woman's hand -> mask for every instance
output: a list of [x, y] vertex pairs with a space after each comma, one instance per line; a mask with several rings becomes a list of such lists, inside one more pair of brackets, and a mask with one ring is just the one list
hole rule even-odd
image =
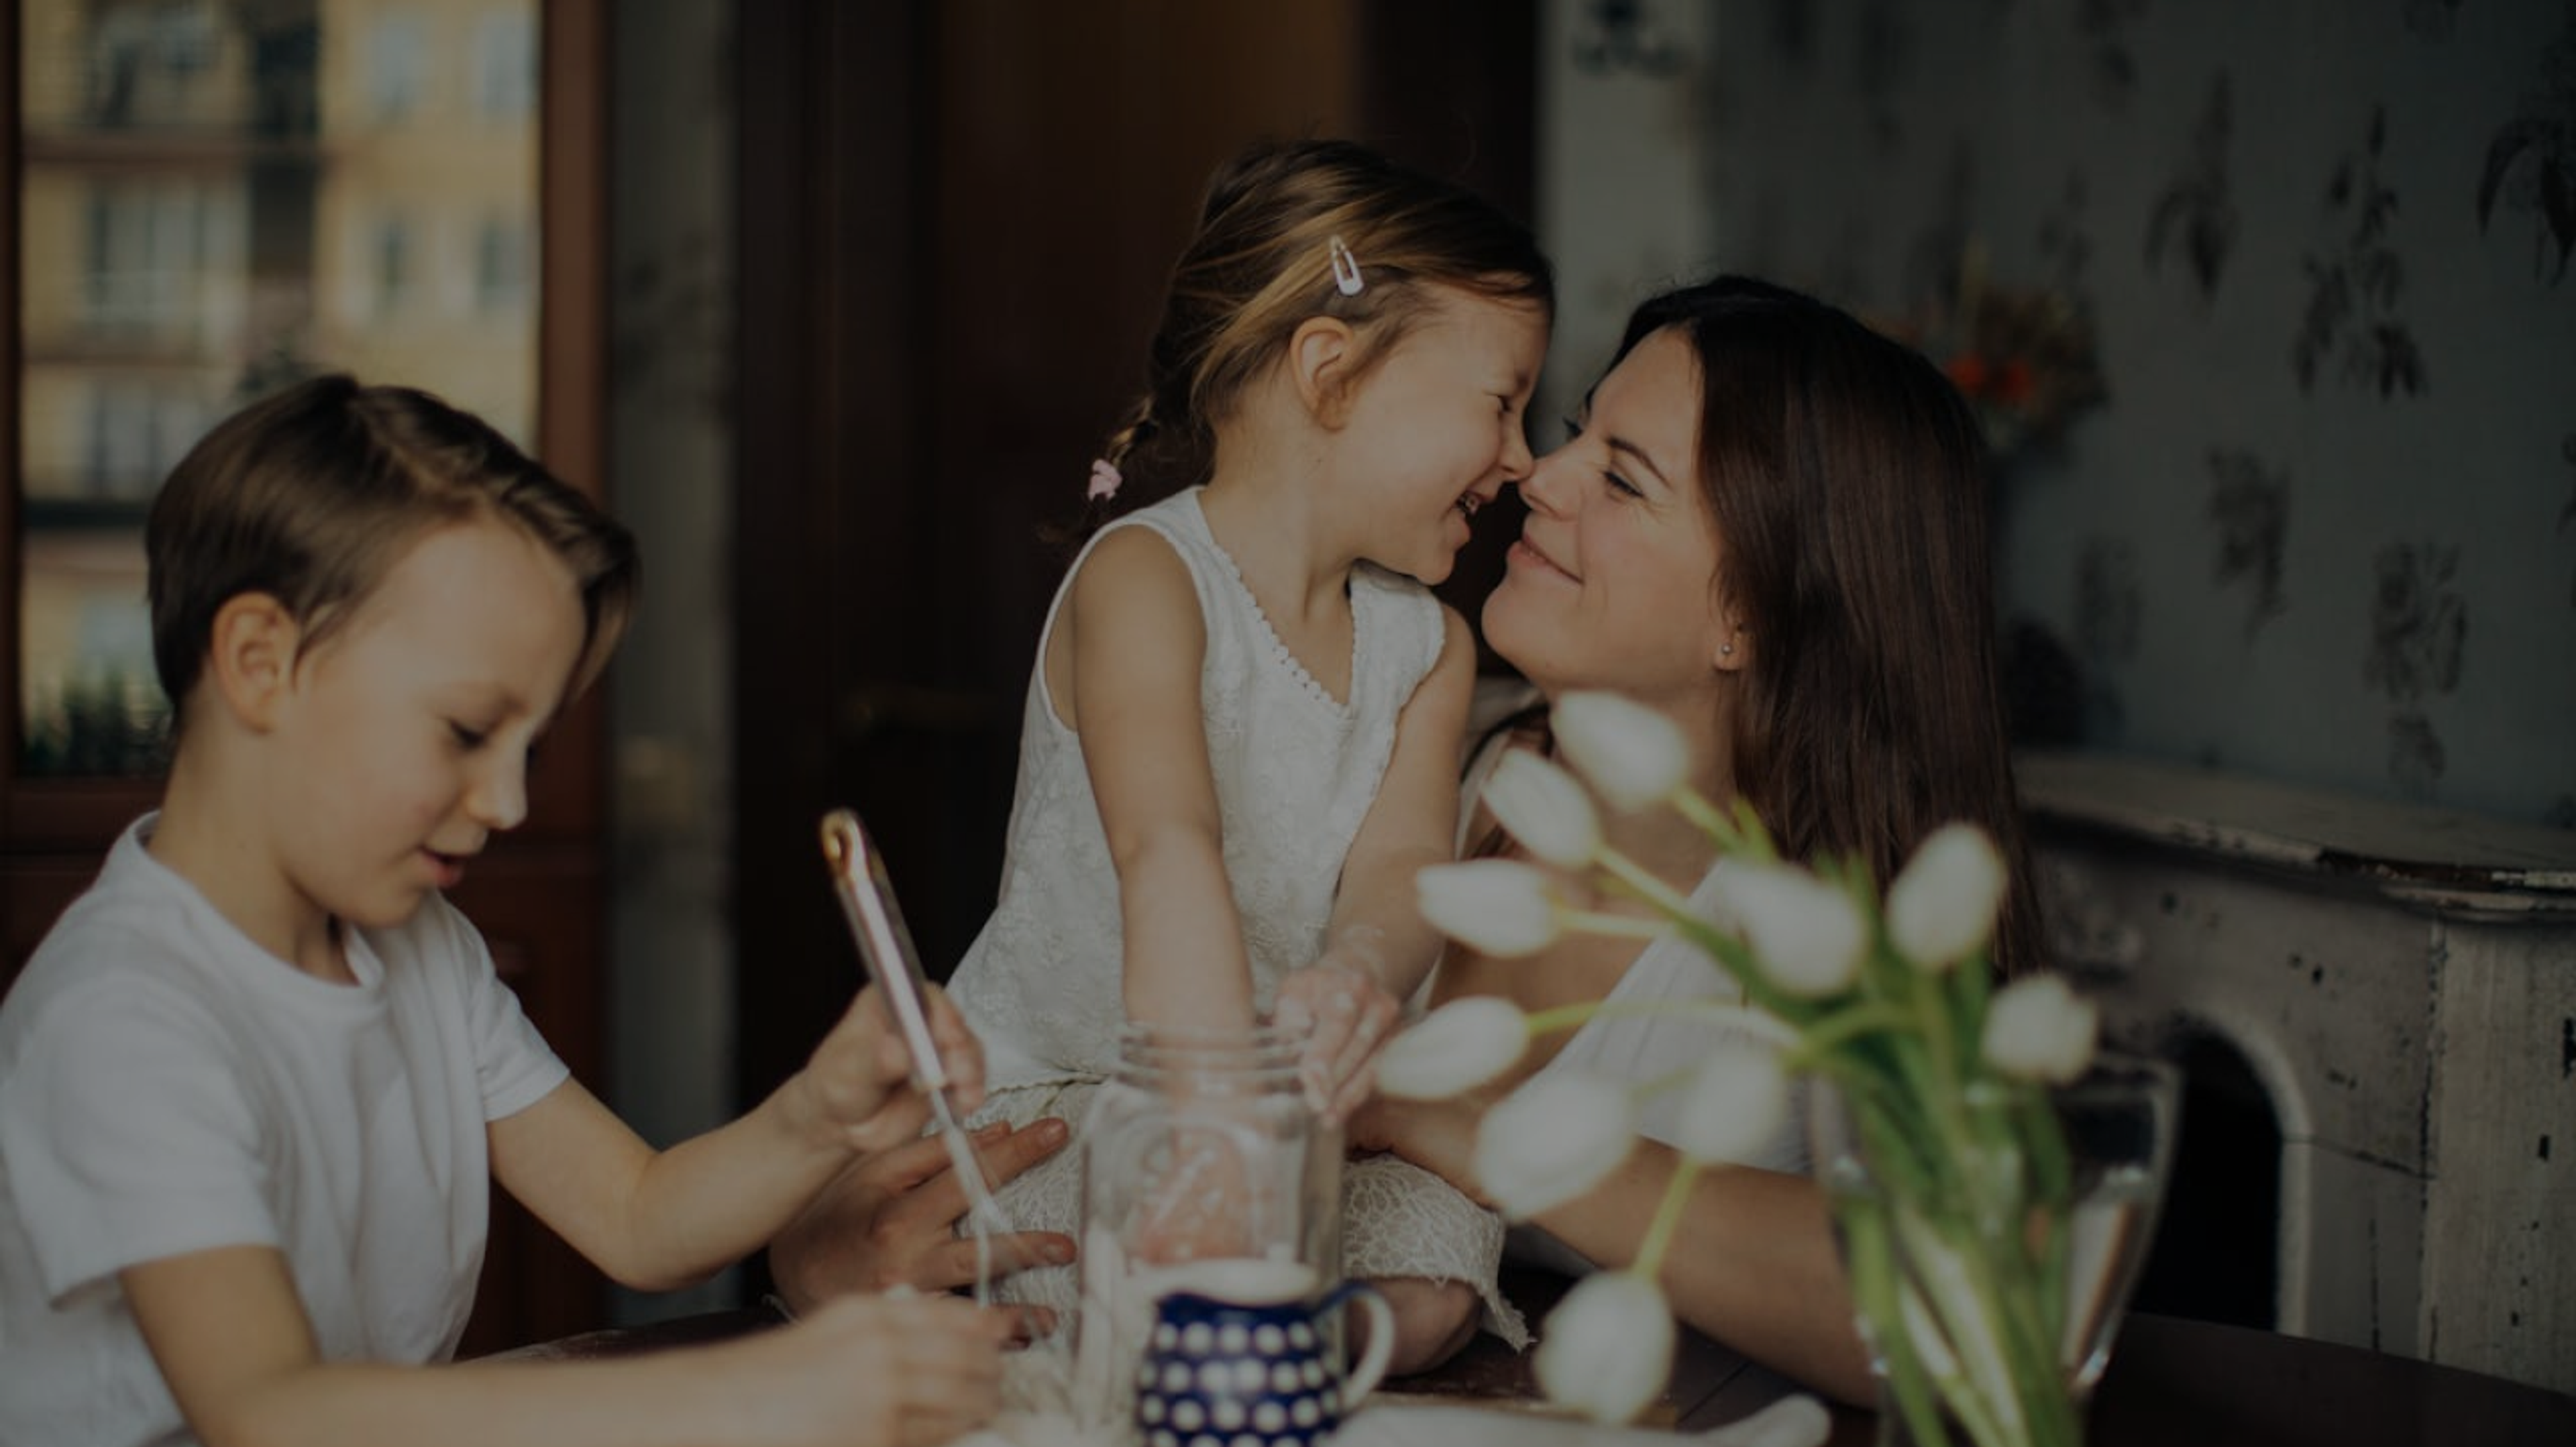
[[[802, 1074], [803, 1095], [818, 1125], [861, 1153], [884, 1151], [917, 1137], [928, 1118], [928, 1101], [908, 1084], [915, 1065], [879, 989], [872, 984], [860, 992], [837, 1025], [816, 1048]], [[932, 1037], [948, 1079], [951, 1103], [962, 1113], [982, 1103], [984, 1060], [979, 1042], [942, 990], [926, 986], [924, 1003]]]
[[[965, 1190], [937, 1136], [924, 1136], [854, 1163], [784, 1230], [771, 1245], [770, 1264], [778, 1290], [791, 1309], [801, 1313], [834, 1296], [877, 1293], [900, 1287], [945, 1292], [973, 1284], [977, 1267], [975, 1242], [958, 1236], [955, 1228], [969, 1211]], [[990, 1186], [996, 1189], [1058, 1153], [1069, 1141], [1069, 1127], [1061, 1120], [1043, 1119], [1016, 1130], [1001, 1122], [974, 1133], [970, 1140]], [[1000, 1275], [1074, 1260], [1075, 1242], [1061, 1233], [1029, 1231], [994, 1237], [990, 1243], [994, 1271]], [[1032, 1340], [1053, 1329], [1053, 1313], [1033, 1305], [1020, 1307], [1020, 1335]]]
[[1283, 977], [1273, 1006], [1273, 1018], [1284, 1027], [1312, 1029], [1300, 1060], [1300, 1075], [1311, 1103], [1329, 1123], [1342, 1124], [1371, 1095], [1375, 1056], [1393, 1034], [1402, 1006], [1384, 987], [1372, 953], [1357, 946], [1335, 946], [1310, 965]]
[[777, 1331], [709, 1351], [727, 1356], [725, 1384], [743, 1389], [739, 1409], [744, 1441], [784, 1444], [862, 1444], [866, 1447], [929, 1447], [951, 1441], [994, 1418], [1002, 1404], [1001, 1350], [1010, 1332], [1005, 1319], [946, 1296], [846, 1296]]

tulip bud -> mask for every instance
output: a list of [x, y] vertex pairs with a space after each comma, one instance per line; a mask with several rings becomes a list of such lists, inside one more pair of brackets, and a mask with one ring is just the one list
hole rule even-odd
[[1495, 958], [1513, 958], [1535, 953], [1556, 939], [1562, 930], [1546, 874], [1527, 864], [1511, 860], [1477, 860], [1422, 868], [1416, 874], [1417, 906], [1423, 918], [1443, 933]]
[[1673, 1144], [1686, 1156], [1702, 1162], [1735, 1162], [1755, 1158], [1774, 1137], [1788, 1113], [1788, 1081], [1777, 1051], [1766, 1044], [1733, 1041], [1714, 1051], [1683, 1088]]
[[1427, 1100], [1454, 1096], [1495, 1079], [1520, 1059], [1528, 1043], [1528, 1021], [1514, 1003], [1496, 996], [1469, 996], [1445, 1004], [1389, 1041], [1375, 1065], [1378, 1090], [1396, 1099]]
[[1676, 1334], [1673, 1318], [1661, 1291], [1653, 1282], [1627, 1271], [1604, 1271], [1579, 1280], [1547, 1318], [1534, 1361], [1536, 1379], [1548, 1399], [1603, 1424], [1632, 1422], [1660, 1393], [1670, 1377]]
[[1889, 889], [1885, 910], [1891, 943], [1907, 958], [1927, 970], [1945, 969], [1990, 940], [2008, 887], [2004, 861], [1992, 841], [1974, 825], [1954, 821], [1935, 830], [1922, 842]]
[[1557, 748], [1616, 810], [1638, 810], [1670, 798], [1684, 786], [1690, 761], [1680, 729], [1669, 717], [1625, 697], [1607, 692], [1582, 691], [1565, 694], [1551, 708], [1550, 723]]
[[1819, 998], [1849, 987], [1855, 979], [1869, 941], [1867, 924], [1848, 892], [1798, 867], [1783, 865], [1743, 865], [1731, 860], [1718, 870], [1713, 884], [1720, 905], [1735, 921], [1765, 974], [1781, 990], [1799, 998]]
[[1472, 1170], [1488, 1197], [1512, 1220], [1533, 1217], [1586, 1193], [1627, 1155], [1633, 1140], [1634, 1108], [1627, 1089], [1606, 1079], [1569, 1071], [1540, 1073], [1488, 1111], [1479, 1127]]
[[1483, 788], [1483, 800], [1504, 827], [1536, 857], [1566, 869], [1580, 869], [1592, 863], [1603, 843], [1597, 814], [1590, 797], [1572, 774], [1527, 749], [1507, 752], [1498, 762]]
[[2098, 1009], [2093, 1003], [2077, 997], [2060, 974], [2038, 974], [2016, 980], [1992, 997], [1982, 1033], [1981, 1050], [1988, 1063], [2007, 1076], [2065, 1084], [2080, 1076], [2091, 1062], [2098, 1033]]

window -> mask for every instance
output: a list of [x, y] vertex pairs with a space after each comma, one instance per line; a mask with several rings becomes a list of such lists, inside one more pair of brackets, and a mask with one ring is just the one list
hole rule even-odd
[[415, 265], [413, 231], [408, 219], [396, 213], [378, 218], [371, 236], [371, 266], [373, 278], [373, 310], [378, 317], [393, 317], [407, 306], [414, 283]]
[[488, 218], [480, 225], [476, 241], [475, 278], [475, 304], [477, 312], [485, 316], [514, 313], [527, 306], [533, 281], [528, 230], [524, 220]]
[[129, 755], [132, 690], [152, 687], [130, 651], [141, 609], [139, 529], [152, 492], [207, 426], [242, 403], [325, 368], [418, 385], [457, 400], [532, 447], [539, 405], [539, 216], [557, 214], [537, 189], [539, 0], [15, 0], [8, 62], [18, 74], [16, 235], [5, 238], [20, 362], [5, 484], [18, 489], [14, 611], [0, 607], [0, 637], [13, 637], [19, 772], [76, 772]]
[[428, 39], [421, 16], [396, 10], [377, 17], [368, 32], [365, 47], [364, 95], [367, 114], [374, 123], [392, 125], [410, 118], [419, 107], [426, 82], [429, 56]]
[[482, 15], [475, 26], [472, 53], [474, 113], [486, 122], [524, 122], [534, 112], [536, 47], [532, 16], [524, 7]]

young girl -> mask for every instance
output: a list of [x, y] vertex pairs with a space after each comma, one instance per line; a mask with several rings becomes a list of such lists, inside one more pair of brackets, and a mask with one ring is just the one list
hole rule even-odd
[[[1008, 1320], [949, 1300], [848, 1300], [790, 1330], [696, 1355], [552, 1369], [498, 1364], [419, 1370], [450, 1355], [464, 1325], [485, 1242], [488, 1175], [621, 1282], [663, 1288], [702, 1278], [758, 1246], [854, 1157], [906, 1139], [927, 1116], [882, 1005], [863, 996], [796, 1077], [743, 1119], [664, 1153], [648, 1148], [569, 1075], [527, 1022], [472, 927], [442, 899], [492, 835], [522, 822], [529, 749], [610, 653], [627, 617], [635, 564], [627, 533], [481, 423], [420, 393], [326, 377], [294, 387], [222, 424], [181, 461], [146, 528], [156, 665], [175, 710], [176, 745], [162, 805], [116, 843], [97, 884], [55, 925], [0, 1009], [0, 1441], [62, 1444], [419, 1443], [942, 1442], [991, 1414]], [[945, 1006], [946, 1049], [972, 1093], [981, 1057]]]
[[[1114, 1066], [1121, 1024], [1245, 1029], [1264, 1013], [1314, 1029], [1303, 1063], [1310, 1096], [1336, 1122], [1367, 1094], [1369, 1062], [1439, 949], [1412, 904], [1414, 870], [1451, 855], [1456, 765], [1475, 666], [1468, 627], [1426, 590], [1449, 574], [1476, 510], [1530, 468], [1523, 418], [1551, 325], [1551, 272], [1528, 233], [1476, 197], [1344, 142], [1258, 146], [1219, 172], [1173, 274], [1142, 397], [1093, 473], [1092, 496], [1119, 506], [1160, 497], [1101, 528], [1074, 561], [1046, 623], [1025, 714], [1018, 790], [999, 905], [951, 981], [956, 1002], [987, 1044], [998, 1118], [1080, 1117], [1089, 1089]], [[1500, 1222], [1427, 1173], [1393, 1160], [1355, 1164], [1345, 1188], [1345, 1267], [1388, 1288], [1400, 1318], [1394, 1371], [1434, 1365], [1473, 1334], [1482, 1304], [1517, 1344], [1521, 1324], [1493, 1289]], [[1021, 1225], [1070, 1230], [1079, 1217], [1078, 1172], [1069, 1153], [1013, 1183], [1003, 1202]], [[1056, 1306], [1070, 1304], [1070, 1270], [1019, 1277], [1017, 1287]]]

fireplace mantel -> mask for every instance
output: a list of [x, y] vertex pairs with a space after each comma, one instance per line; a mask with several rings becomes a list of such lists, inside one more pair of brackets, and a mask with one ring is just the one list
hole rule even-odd
[[2275, 1328], [2576, 1390], [2576, 833], [2161, 763], [2088, 754], [2028, 754], [2016, 760], [2053, 955], [2104, 1002], [2107, 1033], [2132, 1047], [2179, 1055], [2186, 1043], [2216, 1040], [2235, 1052], [2260, 1082], [2280, 1131]]

